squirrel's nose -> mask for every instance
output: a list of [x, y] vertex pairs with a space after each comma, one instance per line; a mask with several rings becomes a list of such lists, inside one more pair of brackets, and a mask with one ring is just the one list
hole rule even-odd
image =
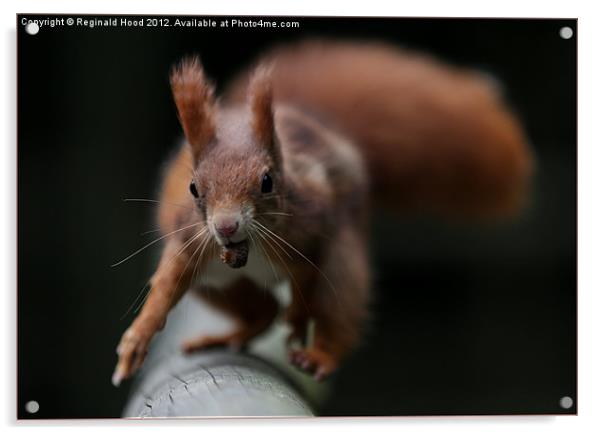
[[239, 226], [238, 222], [234, 219], [224, 219], [217, 223], [216, 224], [216, 231], [223, 237], [230, 237], [235, 234]]

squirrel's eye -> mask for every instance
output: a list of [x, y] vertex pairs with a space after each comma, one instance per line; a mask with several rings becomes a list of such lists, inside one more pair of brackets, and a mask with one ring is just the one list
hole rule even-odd
[[199, 198], [199, 194], [194, 181], [193, 180], [190, 184], [189, 188], [191, 193], [195, 198]]
[[263, 175], [261, 189], [262, 193], [269, 193], [272, 191], [273, 187], [273, 182], [271, 176], [267, 173]]

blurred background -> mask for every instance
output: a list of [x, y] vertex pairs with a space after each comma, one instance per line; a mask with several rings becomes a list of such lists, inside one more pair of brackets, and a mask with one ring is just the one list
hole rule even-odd
[[[26, 34], [18, 17], [18, 414], [20, 418], [78, 418], [119, 417], [127, 398], [127, 384], [116, 390], [110, 383], [117, 341], [134, 316], [124, 315], [153, 271], [158, 250], [149, 249], [116, 269], [109, 266], [153, 239], [140, 233], [154, 229], [154, 204], [124, 203], [123, 198], [156, 198], [161, 167], [181, 136], [168, 84], [169, 67], [186, 54], [199, 53], [209, 75], [223, 88], [228, 79], [271, 45], [313, 36], [376, 39], [431, 53], [455, 64], [476, 68], [498, 78], [507, 100], [523, 122], [538, 160], [531, 207], [515, 222], [481, 225], [452, 223], [432, 218], [400, 217], [377, 211], [373, 222], [374, 314], [366, 342], [333, 380], [331, 397], [316, 411], [323, 415], [544, 414], [576, 413], [576, 20], [494, 19], [294, 18], [300, 28], [282, 29], [132, 28], [43, 27], [36, 36]], [[33, 399], [41, 405], [37, 414], [27, 414], [24, 404]], [[559, 29], [569, 26], [574, 33], [570, 39], [561, 38]], [[561, 397], [572, 397], [573, 407], [561, 408]]]

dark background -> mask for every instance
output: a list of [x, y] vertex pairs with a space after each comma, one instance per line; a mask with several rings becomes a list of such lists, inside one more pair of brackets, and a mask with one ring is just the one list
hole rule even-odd
[[[199, 53], [209, 74], [221, 84], [271, 44], [309, 36], [327, 36], [383, 39], [408, 47], [428, 51], [454, 63], [478, 68], [499, 78], [508, 101], [523, 121], [538, 160], [531, 208], [514, 223], [482, 225], [451, 223], [431, 218], [403, 218], [377, 213], [374, 223], [375, 304], [373, 322], [367, 342], [335, 378], [333, 398], [319, 411], [327, 415], [363, 415], [573, 413], [558, 406], [561, 396], [576, 398], [576, 36], [567, 41], [559, 37], [559, 28], [568, 25], [576, 31], [576, 20], [331, 18], [293, 18], [301, 23], [300, 29], [272, 29], [46, 28], [31, 37], [18, 22], [18, 416], [24, 418], [119, 417], [128, 388], [114, 389], [109, 381], [116, 359], [114, 348], [133, 315], [120, 319], [153, 270], [155, 251], [149, 250], [116, 269], [108, 266], [151, 239], [139, 233], [154, 228], [152, 205], [122, 202], [125, 197], [155, 198], [160, 167], [181, 135], [167, 81], [169, 67], [186, 54]], [[40, 402], [40, 411], [34, 416], [24, 413], [24, 404], [31, 399]]]

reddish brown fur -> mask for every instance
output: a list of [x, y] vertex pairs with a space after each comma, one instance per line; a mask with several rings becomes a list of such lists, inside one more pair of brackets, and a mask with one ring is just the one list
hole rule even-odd
[[193, 158], [190, 146], [184, 144], [173, 158], [168, 163], [165, 169], [161, 189], [159, 196], [174, 205], [167, 207], [159, 207], [157, 219], [163, 235], [179, 228], [178, 221], [183, 208], [189, 208], [191, 204], [190, 192], [186, 189], [185, 180], [190, 181], [191, 174], [193, 170]]
[[198, 57], [184, 59], [172, 72], [170, 79], [173, 95], [182, 127], [196, 157], [200, 155], [202, 149], [215, 137], [215, 123], [214, 114], [215, 108], [214, 91], [213, 87], [206, 79]]
[[[371, 196], [392, 201], [398, 208], [438, 210], [456, 213], [511, 213], [522, 201], [532, 165], [521, 128], [486, 81], [473, 73], [444, 65], [423, 56], [401, 52], [380, 44], [349, 44], [312, 42], [270, 53], [263, 61], [271, 63], [273, 70], [261, 69], [248, 73], [232, 86], [227, 104], [217, 107], [198, 60], [186, 61], [171, 75], [174, 96], [187, 142], [168, 166], [163, 185], [159, 218], [163, 232], [170, 234], [159, 267], [152, 280], [152, 291], [141, 313], [122, 338], [115, 382], [131, 375], [142, 362], [150, 338], [164, 323], [170, 308], [220, 250], [211, 232], [215, 214], [229, 212], [252, 220], [242, 221], [258, 251], [248, 255], [264, 255], [290, 277], [292, 300], [285, 317], [292, 327], [291, 339], [305, 340], [309, 320], [316, 322], [313, 344], [290, 351], [291, 362], [319, 378], [329, 375], [358, 344], [368, 312], [370, 277], [366, 231]], [[238, 329], [225, 336], [196, 338], [184, 346], [189, 351], [217, 344], [241, 345], [268, 327], [275, 314], [274, 299], [255, 297], [258, 289], [246, 279], [221, 290], [224, 296], [216, 306], [236, 318]], [[273, 193], [261, 193], [262, 177], [269, 173], [275, 185]], [[200, 193], [198, 200], [187, 191], [191, 178]], [[252, 227], [258, 221], [274, 235]]]
[[[270, 294], [259, 288], [252, 282], [243, 278], [233, 283], [228, 289], [211, 289], [198, 286], [194, 289], [208, 304], [232, 317], [236, 322], [234, 330], [224, 335], [216, 336], [202, 335], [196, 338], [185, 341], [182, 347], [185, 352], [192, 352], [200, 349], [227, 344], [238, 349], [251, 339], [268, 328], [278, 313], [279, 309], [277, 300]], [[258, 305], [257, 301], [262, 301]]]
[[[374, 196], [400, 209], [422, 209], [460, 214], [511, 214], [519, 209], [523, 202], [532, 170], [532, 159], [522, 130], [516, 119], [506, 108], [490, 82], [475, 72], [450, 66], [424, 55], [400, 50], [384, 44], [367, 42], [349, 43], [311, 41], [292, 46], [276, 49], [261, 60], [272, 65], [274, 101], [298, 105], [321, 115], [354, 140], [363, 153], [369, 166]], [[231, 88], [229, 97], [233, 102], [241, 99], [248, 80], [246, 73]]]
[[248, 96], [252, 114], [253, 128], [260, 143], [264, 144], [271, 147], [273, 143], [274, 126], [272, 106], [272, 80], [269, 68], [263, 66], [256, 69], [248, 87]]

